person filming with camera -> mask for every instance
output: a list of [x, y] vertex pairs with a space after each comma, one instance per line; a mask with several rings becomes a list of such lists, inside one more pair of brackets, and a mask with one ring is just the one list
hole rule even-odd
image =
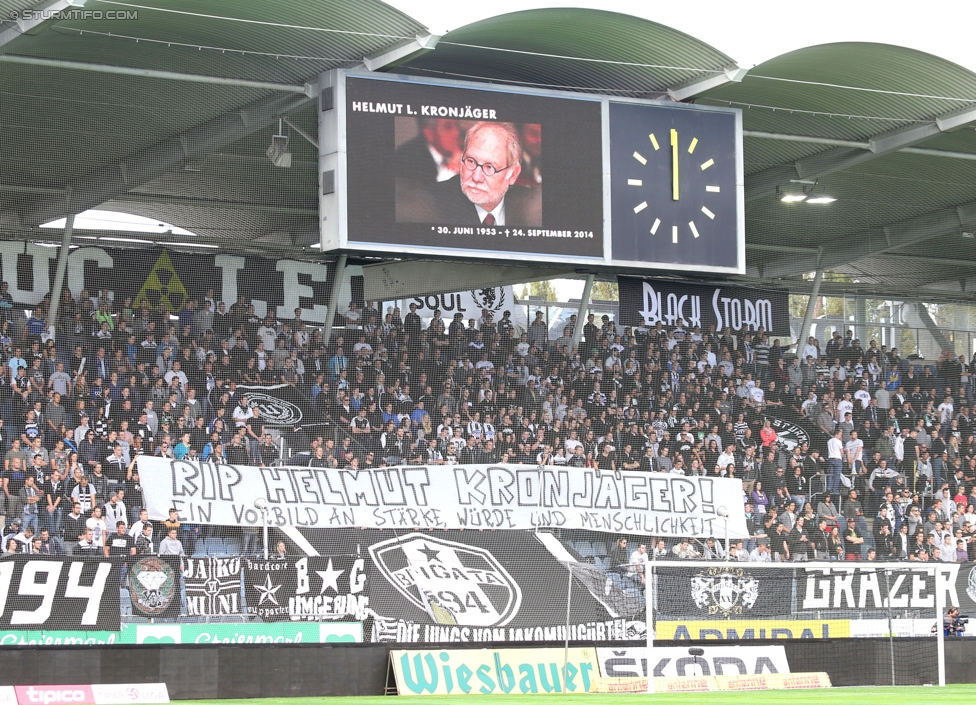
[[961, 616], [959, 607], [950, 606], [943, 618], [943, 625], [944, 635], [948, 637], [960, 637], [964, 635], [968, 621], [968, 617]]

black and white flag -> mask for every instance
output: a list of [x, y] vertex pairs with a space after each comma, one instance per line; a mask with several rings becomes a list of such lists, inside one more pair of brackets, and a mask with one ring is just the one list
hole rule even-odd
[[208, 557], [187, 558], [184, 573], [186, 592], [186, 613], [191, 616], [213, 616], [241, 614], [241, 559], [237, 557]]

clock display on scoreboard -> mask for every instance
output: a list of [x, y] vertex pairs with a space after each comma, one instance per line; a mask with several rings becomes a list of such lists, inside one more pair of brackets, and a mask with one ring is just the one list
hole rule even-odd
[[731, 111], [718, 111], [672, 105], [610, 102], [610, 120], [612, 259], [719, 269], [739, 268], [738, 215], [737, 113]]

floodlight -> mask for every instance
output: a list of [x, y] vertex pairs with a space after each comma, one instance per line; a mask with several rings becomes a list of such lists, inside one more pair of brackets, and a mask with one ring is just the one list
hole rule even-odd
[[292, 155], [288, 148], [288, 136], [282, 133], [282, 120], [279, 120], [278, 134], [272, 136], [271, 144], [266, 153], [273, 166], [281, 168], [291, 168]]
[[801, 202], [807, 199], [807, 194], [803, 184], [798, 184], [790, 183], [781, 185], [777, 187], [777, 194], [782, 202], [787, 203], [792, 203]]

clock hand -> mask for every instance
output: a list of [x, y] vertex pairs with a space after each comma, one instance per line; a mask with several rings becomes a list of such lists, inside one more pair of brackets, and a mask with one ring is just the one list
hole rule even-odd
[[679, 169], [678, 146], [678, 133], [676, 129], [670, 129], [670, 142], [672, 149], [672, 198], [675, 202], [679, 200]]

